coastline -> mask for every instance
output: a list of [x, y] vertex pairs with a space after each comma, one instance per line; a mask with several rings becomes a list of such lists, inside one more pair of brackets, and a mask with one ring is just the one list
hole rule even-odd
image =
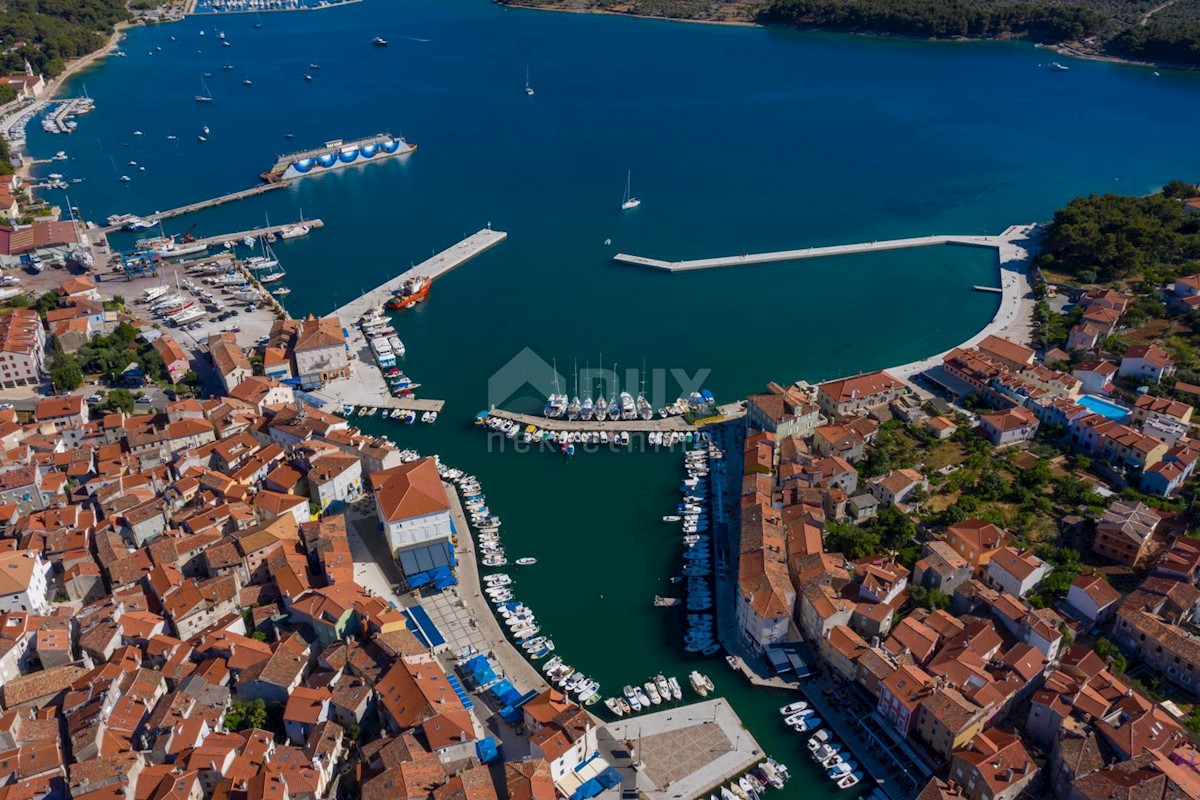
[[[501, 2], [495, 0], [496, 4], [508, 8], [585, 15], [601, 15], [670, 22], [725, 26], [761, 28], [765, 30], [780, 29], [813, 32], [835, 33], [881, 39], [893, 39], [945, 43], [961, 43], [1019, 41], [1032, 41], [1019, 37], [1004, 38], [959, 36], [951, 37], [934, 37], [918, 36], [880, 30], [851, 30], [842, 28], [805, 25], [766, 24], [754, 21], [685, 18], [610, 11], [602, 9], [580, 8], [566, 8], [522, 2]], [[1040, 47], [1066, 57], [1143, 68], [1166, 69], [1190, 72], [1200, 70], [1200, 66], [1165, 62], [1147, 61], [1103, 53], [1090, 53], [1060, 42], [1049, 44], [1041, 44]]]

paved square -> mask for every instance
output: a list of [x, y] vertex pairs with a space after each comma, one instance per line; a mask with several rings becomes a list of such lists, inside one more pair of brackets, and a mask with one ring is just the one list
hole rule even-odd
[[717, 724], [706, 720], [706, 722], [641, 738], [639, 754], [649, 777], [658, 786], [665, 788], [696, 772], [733, 748], [733, 744]]

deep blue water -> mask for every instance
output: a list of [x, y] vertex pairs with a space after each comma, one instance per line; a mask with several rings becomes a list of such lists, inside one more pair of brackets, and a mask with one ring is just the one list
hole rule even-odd
[[[653, 594], [664, 592], [680, 546], [658, 518], [674, 508], [679, 461], [664, 454], [597, 454], [566, 461], [545, 454], [491, 453], [468, 421], [487, 401], [487, 378], [526, 345], [566, 370], [577, 363], [711, 371], [706, 383], [723, 401], [737, 398], [771, 380], [822, 379], [922, 358], [970, 337], [996, 311], [996, 296], [969, 290], [995, 281], [993, 256], [967, 247], [906, 251], [670, 276], [615, 266], [608, 259], [616, 250], [673, 259], [944, 233], [995, 233], [1014, 223], [1045, 219], [1071, 196], [1092, 191], [1147, 192], [1172, 178], [1197, 178], [1200, 76], [1072, 60], [1066, 73], [1050, 73], [1043, 52], [1023, 43], [949, 44], [510, 10], [479, 0], [370, 0], [341, 10], [265, 15], [198, 19], [132, 32], [119, 57], [76, 79], [99, 104], [70, 138], [29, 131], [38, 158], [65, 148], [72, 160], [45, 169], [87, 179], [70, 196], [90, 220], [121, 212], [145, 213], [250, 186], [282, 151], [388, 130], [420, 145], [415, 155], [306, 180], [276, 193], [167, 223], [167, 230], [214, 234], [306, 216], [324, 218], [326, 228], [275, 248], [290, 272], [288, 305], [295, 315], [326, 312], [491, 221], [510, 240], [437, 282], [429, 302], [397, 319], [409, 374], [449, 404], [436, 427], [366, 424], [478, 475], [504, 525], [509, 554], [539, 557], [517, 585], [568, 660], [603, 681], [608, 694], [663, 668], [683, 677], [696, 662], [683, 657], [670, 613], [649, 607]], [[789, 698], [750, 690], [719, 661], [701, 662], [767, 750], [802, 770], [801, 739], [782, 729], [773, 710]], [[618, 211], [627, 169], [644, 205], [630, 214]], [[787, 797], [825, 796], [825, 782], [796, 780]], [[214, 103], [194, 103], [206, 70]], [[527, 64], [536, 97], [523, 92]], [[369, 45], [376, 34], [391, 41], [386, 49]]]

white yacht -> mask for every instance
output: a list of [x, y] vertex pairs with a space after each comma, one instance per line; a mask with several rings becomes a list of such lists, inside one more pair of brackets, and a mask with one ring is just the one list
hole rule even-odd
[[640, 206], [641, 200], [631, 195], [631, 171], [627, 173], [627, 182], [621, 206], [621, 210], [631, 210]]

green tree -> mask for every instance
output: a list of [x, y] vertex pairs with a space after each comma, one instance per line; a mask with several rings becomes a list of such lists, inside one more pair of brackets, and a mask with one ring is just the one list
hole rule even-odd
[[1127, 662], [1125, 657], [1117, 646], [1105, 637], [1100, 637], [1095, 642], [1093, 648], [1096, 653], [1116, 670], [1123, 673], [1127, 670]]
[[264, 729], [268, 723], [268, 710], [263, 699], [259, 698], [249, 701], [233, 700], [226, 712], [225, 721], [226, 728], [234, 733], [253, 728]]
[[34, 303], [34, 307], [43, 317], [49, 311], [59, 307], [59, 300], [56, 292], [50, 291], [40, 296]]
[[33, 303], [29, 296], [23, 293], [9, 298], [6, 302], [6, 305], [12, 308], [27, 308], [31, 307]]
[[122, 411], [128, 414], [132, 414], [135, 408], [136, 400], [132, 393], [123, 388], [114, 388], [108, 392], [107, 396], [104, 402], [98, 406], [98, 409], [108, 411]]
[[843, 553], [847, 557], [853, 559], [863, 558], [879, 553], [880, 540], [876, 534], [848, 524], [835, 522], [831, 522], [826, 525], [824, 536], [824, 546], [826, 551]]

